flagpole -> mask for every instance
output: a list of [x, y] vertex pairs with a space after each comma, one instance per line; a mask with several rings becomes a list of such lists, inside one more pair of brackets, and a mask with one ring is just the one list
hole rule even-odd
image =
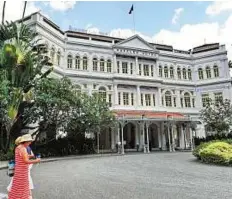
[[135, 19], [134, 15], [135, 7], [135, 3], [133, 3], [133, 8], [134, 6], [133, 13], [133, 21], [134, 31], [134, 35], [135, 33]]

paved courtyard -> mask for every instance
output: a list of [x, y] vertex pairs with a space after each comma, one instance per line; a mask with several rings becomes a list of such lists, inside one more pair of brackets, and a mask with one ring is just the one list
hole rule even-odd
[[[36, 166], [32, 170], [35, 187], [34, 194], [34, 199], [183, 199], [232, 199], [232, 168], [211, 166], [198, 163], [190, 153], [156, 153], [130, 155], [111, 157], [84, 159], [80, 159], [47, 163]], [[6, 188], [10, 179], [6, 175], [6, 170], [0, 170], [0, 193], [6, 193]]]

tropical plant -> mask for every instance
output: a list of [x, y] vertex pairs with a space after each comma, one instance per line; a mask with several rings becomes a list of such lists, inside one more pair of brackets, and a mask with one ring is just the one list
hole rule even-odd
[[201, 109], [201, 117], [204, 122], [206, 125], [208, 130], [212, 132], [216, 132], [217, 134], [224, 133], [228, 133], [229, 130], [232, 123], [232, 106], [229, 99], [228, 101], [227, 99], [225, 100], [219, 100], [215, 101], [209, 100], [206, 106], [202, 111]]
[[33, 117], [30, 117], [31, 120], [30, 123], [33, 123], [39, 120], [39, 128], [34, 133], [38, 138], [41, 133], [46, 132], [46, 135], [52, 139], [56, 139], [56, 134], [58, 129], [64, 127], [69, 119], [71, 113], [71, 109], [73, 101], [73, 86], [70, 80], [66, 78], [59, 79], [49, 78], [45, 78], [40, 81], [36, 84], [34, 92], [35, 98], [35, 102], [33, 106], [29, 110], [34, 111]]
[[[20, 25], [14, 22], [6, 22], [6, 24], [0, 25], [0, 80], [1, 78], [0, 86], [4, 92], [0, 94], [2, 98], [7, 99], [4, 103], [1, 103], [2, 118], [1, 121], [5, 121], [1, 125], [1, 137], [4, 137], [5, 143], [1, 143], [1, 148], [6, 152], [10, 143], [10, 138], [15, 138], [16, 136], [15, 131], [19, 133], [22, 127], [27, 124], [23, 121], [25, 119], [24, 109], [31, 103], [28, 97], [36, 82], [45, 77], [53, 70], [49, 58], [46, 54], [46, 50], [45, 45], [39, 44], [40, 40], [36, 32], [32, 31], [27, 25], [22, 24]], [[47, 65], [47, 70], [43, 74], [42, 69]], [[12, 130], [21, 123], [21, 128]]]

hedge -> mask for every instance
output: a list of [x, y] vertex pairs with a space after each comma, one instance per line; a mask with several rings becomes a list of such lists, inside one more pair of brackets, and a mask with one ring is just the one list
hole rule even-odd
[[202, 143], [193, 151], [193, 155], [199, 159], [201, 161], [205, 163], [212, 164], [224, 165], [228, 165], [232, 166], [232, 140], [224, 140], [220, 141], [218, 140], [214, 140], [214, 141], [203, 143]]

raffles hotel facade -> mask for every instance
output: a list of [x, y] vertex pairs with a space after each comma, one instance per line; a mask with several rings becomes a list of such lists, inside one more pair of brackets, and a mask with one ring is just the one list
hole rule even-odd
[[[118, 127], [103, 130], [100, 134], [100, 149], [107, 150], [114, 150], [117, 144], [123, 142], [125, 151], [134, 150], [145, 150], [146, 145], [150, 145], [150, 150], [167, 150], [168, 145], [170, 150], [192, 148], [192, 136], [205, 136], [204, 125], [199, 117], [200, 111], [205, 105], [208, 98], [215, 100], [220, 98], [227, 99], [231, 99], [231, 79], [229, 71], [227, 53], [225, 46], [217, 43], [211, 44], [206, 44], [194, 48], [188, 51], [178, 50], [168, 45], [149, 43], [139, 36], [135, 35], [127, 39], [116, 38], [104, 35], [100, 35], [90, 34], [86, 32], [73, 30], [63, 31], [55, 24], [44, 16], [39, 13], [35, 13], [25, 18], [24, 23], [29, 25], [38, 32], [40, 36], [48, 47], [50, 56], [54, 65], [54, 77], [68, 76], [76, 85], [77, 89], [90, 94], [94, 92], [100, 92], [109, 103], [111, 109], [115, 112], [118, 122]], [[191, 128], [194, 121], [197, 124], [195, 129]]]

